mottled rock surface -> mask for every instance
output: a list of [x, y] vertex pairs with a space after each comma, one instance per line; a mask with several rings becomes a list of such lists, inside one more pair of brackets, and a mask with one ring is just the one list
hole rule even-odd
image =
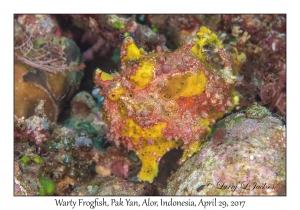
[[262, 119], [254, 119], [246, 118], [245, 113], [238, 113], [229, 116], [216, 124], [215, 129], [210, 141], [207, 142], [197, 154], [183, 164], [181, 168], [174, 173], [168, 181], [168, 185], [164, 192], [165, 195], [285, 195], [286, 191], [286, 144], [285, 127], [279, 119], [271, 116], [267, 116]]

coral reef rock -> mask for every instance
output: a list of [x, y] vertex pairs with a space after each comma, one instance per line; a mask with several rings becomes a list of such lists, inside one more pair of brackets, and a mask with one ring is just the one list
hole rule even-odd
[[[34, 21], [36, 17], [51, 21], [50, 17], [31, 16], [24, 19], [27, 20], [32, 19], [35, 24], [30, 24], [25, 21], [20, 23], [15, 22], [15, 31], [14, 55], [15, 59], [14, 68], [14, 112], [16, 116], [28, 118], [34, 114], [34, 109], [40, 100], [46, 100], [45, 111], [46, 116], [52, 121], [56, 121], [60, 112], [73, 95], [77, 90], [83, 77], [83, 71], [78, 71], [84, 68], [81, 53], [79, 48], [73, 40], [65, 37], [58, 37], [53, 34], [49, 24], [49, 29], [45, 30], [43, 35], [39, 34], [41, 29], [42, 25], [38, 24], [40, 19]], [[36, 29], [34, 25], [40, 25]]]
[[125, 180], [119, 177], [112, 176], [106, 177], [96, 176], [95, 178], [89, 181], [89, 183], [84, 183], [74, 189], [74, 195], [84, 196], [104, 196], [102, 195], [109, 196], [145, 196], [154, 195], [155, 191], [155, 190], [152, 185], [146, 182], [140, 183], [133, 183]]
[[[169, 178], [167, 187], [164, 191], [164, 195], [285, 195], [286, 181], [286, 146], [285, 127], [280, 120], [269, 115], [263, 116], [259, 119], [247, 118], [244, 113], [237, 113], [227, 117], [216, 124], [213, 128], [213, 134], [210, 141], [207, 142], [197, 154], [187, 161]], [[250, 106], [246, 112], [249, 112], [251, 108]], [[258, 104], [252, 107], [257, 108]]]

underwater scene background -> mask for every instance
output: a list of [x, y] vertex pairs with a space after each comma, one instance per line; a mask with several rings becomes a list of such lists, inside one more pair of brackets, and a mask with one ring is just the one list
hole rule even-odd
[[209, 14], [156, 14], [116, 15], [104, 14], [32, 15], [14, 14], [14, 195], [170, 195], [286, 195], [286, 14]]

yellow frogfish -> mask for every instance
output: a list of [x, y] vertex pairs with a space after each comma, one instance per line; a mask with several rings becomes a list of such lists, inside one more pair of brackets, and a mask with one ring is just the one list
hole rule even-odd
[[95, 85], [102, 88], [99, 94], [104, 96], [103, 113], [108, 126], [108, 132], [107, 137], [117, 145], [121, 144], [126, 148], [135, 152], [143, 163], [138, 176], [138, 180], [152, 182], [158, 173], [158, 164], [163, 155], [173, 149], [181, 147], [184, 151], [181, 162], [183, 162], [200, 148], [205, 138], [211, 131], [210, 126], [235, 106], [238, 102], [238, 97], [234, 89], [234, 84], [236, 77], [233, 72], [231, 61], [217, 35], [205, 27], [201, 27], [196, 37], [187, 39], [178, 49], [172, 52], [165, 51], [159, 46], [155, 52], [147, 52], [138, 48], [132, 37], [126, 37], [122, 43], [120, 52], [121, 62], [121, 68], [120, 73], [112, 75], [97, 69], [94, 74]]

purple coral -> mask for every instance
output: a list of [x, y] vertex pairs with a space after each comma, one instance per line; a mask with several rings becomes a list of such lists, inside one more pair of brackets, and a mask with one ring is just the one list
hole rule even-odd
[[116, 176], [121, 177], [128, 178], [129, 167], [128, 163], [127, 163], [124, 161], [117, 161], [113, 163], [112, 162], [111, 169], [112, 173]]

